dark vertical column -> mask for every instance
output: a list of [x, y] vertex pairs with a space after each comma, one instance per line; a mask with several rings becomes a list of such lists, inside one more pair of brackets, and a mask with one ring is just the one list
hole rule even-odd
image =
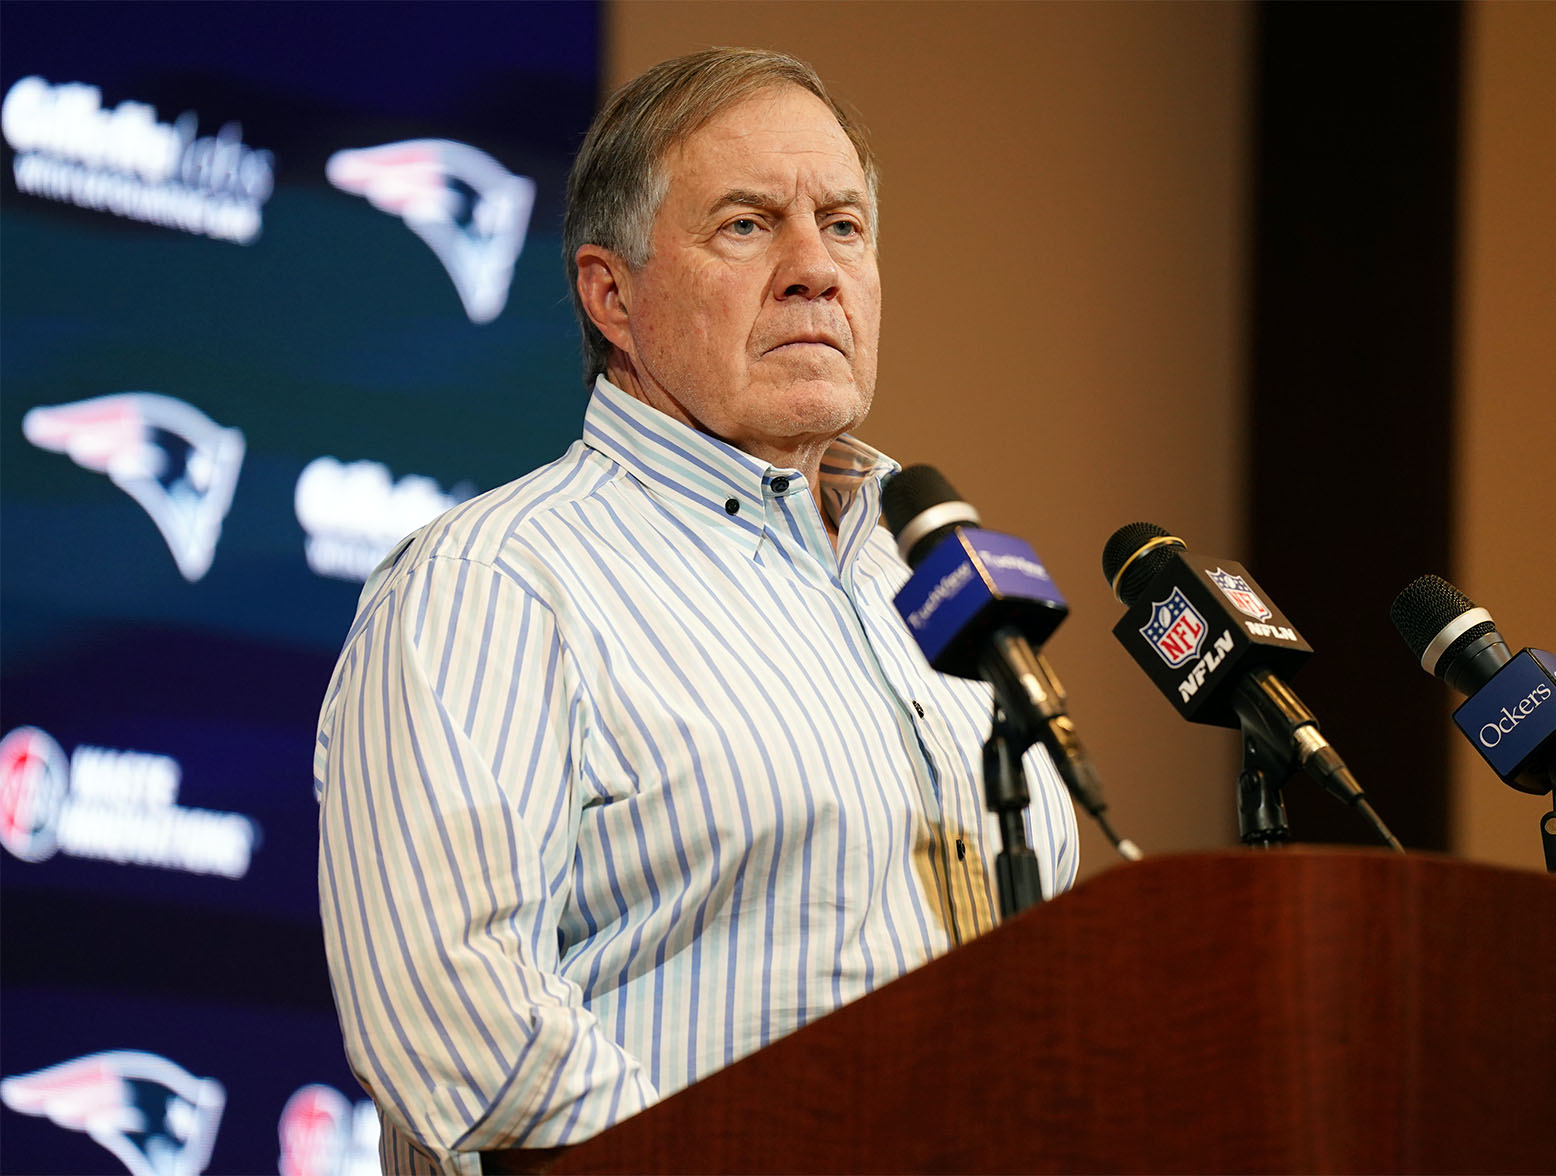
[[[1416, 575], [1432, 570], [1451, 578], [1456, 182], [1461, 9], [1459, 4], [1264, 4], [1259, 5], [1249, 427], [1250, 567], [1318, 651], [1294, 683], [1391, 827], [1409, 848], [1446, 848], [1447, 748], [1443, 688], [1416, 667], [1386, 616], [1392, 597]], [[1366, 826], [1301, 777], [1287, 791], [1293, 835], [1299, 840], [1371, 842]]]

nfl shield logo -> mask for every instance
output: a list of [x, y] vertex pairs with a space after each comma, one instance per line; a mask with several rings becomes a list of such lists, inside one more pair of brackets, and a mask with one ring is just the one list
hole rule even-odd
[[1206, 571], [1209, 577], [1236, 608], [1248, 616], [1261, 621], [1268, 619], [1272, 616], [1272, 612], [1250, 588], [1243, 578], [1225, 572], [1218, 567], [1215, 571]]
[[1174, 587], [1167, 600], [1153, 603], [1149, 621], [1139, 631], [1168, 666], [1175, 668], [1197, 655], [1207, 629], [1204, 619], [1193, 607], [1179, 588]]

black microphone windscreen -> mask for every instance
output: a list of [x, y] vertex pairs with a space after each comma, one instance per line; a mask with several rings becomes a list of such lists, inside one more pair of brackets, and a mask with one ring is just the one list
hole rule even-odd
[[[1478, 607], [1473, 601], [1452, 584], [1436, 575], [1428, 574], [1418, 578], [1401, 591], [1390, 606], [1389, 617], [1415, 657], [1419, 660], [1439, 633], [1456, 618]], [[1438, 665], [1450, 665], [1466, 647], [1495, 630], [1495, 624], [1488, 620], [1474, 625], [1458, 636], [1437, 660]]]
[[921, 464], [907, 467], [886, 482], [882, 496], [882, 512], [904, 559], [911, 567], [917, 568], [924, 558], [959, 527], [980, 525], [979, 513], [964, 500], [936, 468]]
[[922, 464], [907, 466], [886, 482], [882, 497], [882, 508], [886, 523], [893, 535], [899, 535], [904, 527], [925, 510], [945, 502], [960, 501], [960, 496], [943, 475], [934, 467]]
[[[1124, 526], [1115, 531], [1104, 546], [1102, 565], [1105, 578], [1119, 600], [1127, 606], [1132, 606], [1139, 595], [1155, 576], [1172, 551], [1183, 549], [1184, 544], [1159, 525], [1148, 522], [1136, 522]], [[1172, 544], [1162, 544], [1135, 559], [1138, 552], [1154, 539], [1173, 539]]]

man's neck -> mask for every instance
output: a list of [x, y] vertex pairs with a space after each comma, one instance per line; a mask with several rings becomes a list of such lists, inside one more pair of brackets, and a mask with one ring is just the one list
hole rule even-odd
[[798, 470], [806, 482], [835, 552], [838, 543], [837, 522], [827, 515], [822, 493], [820, 471], [822, 458], [836, 437], [821, 436], [797, 440], [786, 446], [742, 443], [720, 435], [693, 417], [670, 395], [648, 385], [629, 364], [612, 363], [607, 366], [604, 377], [622, 391], [662, 413], [700, 432], [731, 445], [776, 468]]

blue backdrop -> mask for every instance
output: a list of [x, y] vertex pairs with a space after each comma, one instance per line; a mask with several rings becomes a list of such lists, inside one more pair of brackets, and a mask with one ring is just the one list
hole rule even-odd
[[314, 719], [366, 570], [396, 539], [444, 507], [555, 457], [577, 433], [585, 395], [559, 251], [564, 171], [596, 104], [599, 8], [594, 4], [8, 4], [0, 12], [5, 180], [0, 181], [0, 577], [0, 905], [0, 1171], [33, 1173], [372, 1172], [374, 1123], [344, 1062], [322, 954], [315, 886], [317, 816], [311, 789]]

